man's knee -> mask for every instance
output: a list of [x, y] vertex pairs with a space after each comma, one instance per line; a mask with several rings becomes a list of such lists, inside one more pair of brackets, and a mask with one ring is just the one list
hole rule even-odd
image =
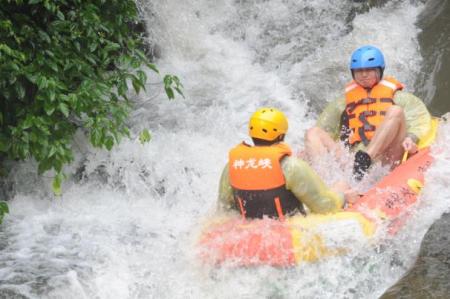
[[394, 106], [389, 107], [386, 112], [386, 118], [399, 119], [404, 119], [405, 117], [404, 112], [402, 107], [396, 105], [392, 105]]
[[319, 138], [320, 138], [321, 134], [322, 136], [324, 132], [321, 128], [317, 127], [313, 127], [308, 129], [307, 129], [305, 133], [305, 140], [309, 141], [312, 140]]

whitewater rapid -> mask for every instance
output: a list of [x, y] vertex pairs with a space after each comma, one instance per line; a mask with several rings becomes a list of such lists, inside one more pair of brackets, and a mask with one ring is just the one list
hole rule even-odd
[[[38, 178], [33, 161], [20, 164], [9, 174], [12, 199], [9, 203], [11, 212], [0, 229], [0, 294], [34, 298], [377, 298], [401, 277], [413, 263], [425, 231], [444, 212], [449, 210], [449, 187], [445, 184], [450, 167], [450, 152], [446, 147], [450, 129], [446, 124], [440, 129], [437, 144], [433, 149], [438, 162], [430, 168], [420, 203], [403, 231], [394, 240], [379, 235], [380, 245], [356, 250], [352, 254], [290, 269], [279, 269], [267, 267], [247, 269], [214, 268], [201, 265], [195, 255], [195, 244], [203, 222], [214, 214], [219, 179], [229, 148], [246, 138], [248, 117], [259, 107], [269, 105], [283, 110], [289, 119], [288, 141], [296, 151], [303, 147], [303, 132], [313, 124], [319, 110], [342, 93], [342, 86], [349, 80], [348, 57], [355, 48], [367, 43], [382, 48], [387, 60], [386, 74], [395, 75], [411, 93], [422, 63], [417, 38], [419, 31], [414, 22], [424, 6], [406, 1], [393, 1], [380, 8], [364, 9], [363, 4], [324, 0], [220, 1], [192, 0], [139, 1], [149, 34], [149, 43], [159, 48], [160, 56], [156, 62], [162, 72], [177, 74], [183, 82], [185, 98], [167, 101], [158, 79], [152, 74], [146, 93], [134, 98], [135, 106], [130, 121], [132, 136], [110, 152], [94, 150], [80, 133], [75, 140], [76, 161], [64, 171], [69, 175], [63, 186], [63, 195], [55, 199], [50, 188], [51, 174]], [[137, 135], [145, 128], [152, 130], [152, 140], [142, 146]], [[341, 176], [339, 172], [328, 171], [327, 180], [332, 181]]]

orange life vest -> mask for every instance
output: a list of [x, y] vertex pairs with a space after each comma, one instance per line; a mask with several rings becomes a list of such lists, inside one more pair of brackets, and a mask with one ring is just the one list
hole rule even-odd
[[285, 180], [282, 168], [280, 162], [283, 157], [292, 155], [291, 150], [287, 144], [283, 143], [279, 143], [269, 146], [251, 146], [244, 143], [241, 143], [230, 151], [229, 156], [229, 178], [233, 191], [236, 207], [240, 210], [243, 217], [256, 218], [261, 218], [265, 216], [283, 219], [285, 214], [297, 211], [304, 212], [302, 204], [285, 186]]
[[376, 129], [382, 122], [389, 107], [394, 104], [393, 98], [396, 91], [403, 89], [403, 85], [392, 77], [386, 77], [379, 82], [369, 91], [353, 81], [347, 85], [345, 91], [346, 103], [345, 114], [350, 135], [348, 141], [351, 145], [357, 142], [363, 142], [366, 146], [374, 135]]

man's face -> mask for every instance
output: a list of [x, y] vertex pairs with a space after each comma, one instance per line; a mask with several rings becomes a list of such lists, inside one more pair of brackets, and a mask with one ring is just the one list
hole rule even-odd
[[354, 74], [354, 78], [356, 82], [360, 85], [365, 88], [372, 88], [375, 84], [379, 82], [380, 78], [380, 72], [378, 68], [364, 68], [360, 69], [353, 70]]

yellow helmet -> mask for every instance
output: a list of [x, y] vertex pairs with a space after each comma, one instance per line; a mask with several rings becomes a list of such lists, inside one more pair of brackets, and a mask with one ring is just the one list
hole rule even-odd
[[279, 110], [274, 108], [265, 107], [257, 110], [251, 117], [249, 123], [249, 134], [252, 138], [256, 138], [268, 141], [272, 141], [281, 135], [286, 133], [288, 129], [288, 123], [287, 119], [283, 113]]

